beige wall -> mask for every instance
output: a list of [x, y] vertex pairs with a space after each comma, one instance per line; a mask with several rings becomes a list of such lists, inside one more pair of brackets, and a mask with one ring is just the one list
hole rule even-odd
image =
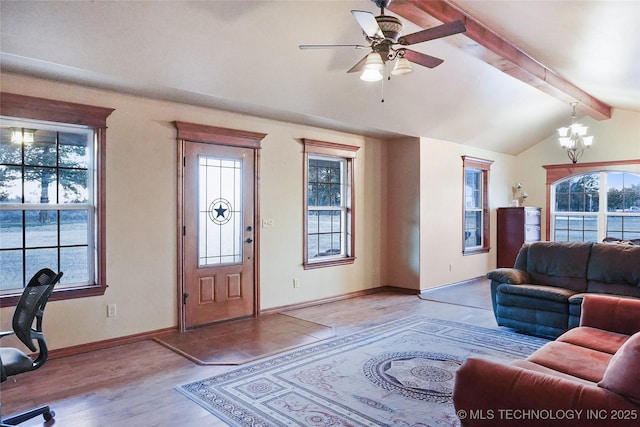
[[[506, 155], [440, 140], [421, 138], [420, 147], [421, 178], [420, 220], [421, 240], [420, 245], [421, 259], [420, 289], [423, 290], [446, 284], [450, 284], [485, 275], [487, 271], [495, 267], [495, 209], [500, 206], [506, 206], [510, 198], [508, 189], [513, 171], [514, 156]], [[493, 249], [488, 253], [470, 255], [464, 256], [462, 252], [463, 222], [463, 155], [481, 158], [493, 161], [489, 175], [489, 196], [491, 240]]]
[[[588, 127], [588, 134], [594, 136], [593, 146], [585, 152], [578, 164], [593, 162], [613, 161], [633, 159], [640, 159], [640, 112], [612, 109], [612, 119], [600, 121], [585, 117], [578, 120]], [[546, 215], [546, 171], [542, 165], [570, 164], [566, 152], [560, 148], [557, 138], [557, 134], [553, 133], [548, 138], [516, 157], [514, 181], [521, 182], [529, 196], [526, 205], [543, 207], [543, 239], [546, 233], [545, 219]], [[640, 166], [628, 170], [640, 171]]]
[[[386, 172], [386, 144], [382, 141], [334, 131], [290, 124], [204, 108], [142, 98], [14, 75], [2, 74], [1, 91], [115, 108], [107, 123], [107, 274], [108, 288], [104, 296], [52, 302], [47, 306], [45, 330], [51, 349], [60, 348], [177, 326], [177, 252], [176, 131], [172, 123], [176, 120], [267, 133], [261, 153], [260, 216], [274, 220], [274, 228], [261, 229], [261, 310], [344, 294], [386, 284], [386, 216], [384, 212]], [[304, 271], [302, 267], [302, 167], [303, 157], [301, 137], [360, 146], [356, 161], [356, 262], [352, 265]], [[13, 308], [1, 309], [2, 329], [9, 328]], [[117, 304], [117, 317], [106, 318], [106, 304]], [[299, 278], [300, 288], [293, 289], [293, 278]]]
[[[529, 196], [526, 201], [526, 206], [538, 206], [543, 208], [543, 218], [546, 214], [546, 172], [542, 165], [569, 163], [566, 153], [558, 147], [556, 135], [551, 133], [550, 137], [517, 156], [506, 155], [443, 141], [426, 138], [420, 138], [420, 219], [419, 223], [420, 237], [420, 263], [419, 288], [411, 288], [423, 290], [482, 276], [496, 265], [496, 208], [508, 206], [512, 198], [512, 187], [518, 182], [522, 183]], [[491, 251], [487, 254], [463, 256], [461, 248], [462, 206], [462, 154], [493, 160], [490, 173]], [[594, 145], [584, 155], [579, 163], [634, 159], [640, 159], [640, 113], [613, 109], [611, 120], [597, 121], [587, 118], [581, 120], [589, 129], [589, 134], [594, 135]], [[640, 171], [640, 165], [626, 170]], [[543, 222], [543, 236], [546, 229]], [[394, 186], [390, 179], [389, 186]]]
[[463, 197], [463, 165], [461, 156], [466, 155], [494, 161], [491, 168], [489, 185], [491, 217], [491, 241], [495, 243], [495, 207], [508, 205], [511, 198], [510, 184], [514, 166], [514, 157], [444, 141], [426, 138], [408, 138], [388, 142], [389, 175], [387, 184], [391, 190], [388, 196], [389, 283], [393, 285], [419, 291], [435, 287], [459, 282], [483, 275], [495, 265], [495, 249], [488, 253], [465, 256], [462, 255], [463, 219], [462, 203]]
[[[176, 132], [171, 122], [176, 120], [267, 133], [261, 154], [260, 217], [274, 220], [274, 228], [261, 229], [261, 309], [267, 309], [334, 296], [385, 285], [421, 290], [482, 276], [495, 265], [495, 208], [510, 205], [512, 185], [521, 181], [530, 196], [526, 205], [545, 207], [544, 169], [540, 165], [567, 163], [566, 154], [558, 148], [554, 135], [516, 157], [429, 138], [411, 138], [383, 141], [355, 135], [187, 105], [141, 98], [3, 73], [0, 85], [2, 91], [116, 108], [108, 120], [107, 165], [107, 274], [109, 287], [104, 296], [49, 303], [44, 327], [51, 347], [55, 349], [177, 326], [176, 251]], [[356, 162], [356, 262], [352, 265], [304, 271], [302, 267], [302, 137], [361, 146]], [[462, 256], [462, 154], [493, 160], [490, 174], [491, 250], [488, 254]], [[583, 162], [640, 158], [640, 113], [615, 110], [611, 120], [599, 122], [584, 120], [595, 137], [594, 147], [584, 155]], [[0, 309], [2, 329], [9, 329], [13, 308]], [[106, 318], [106, 304], [118, 304], [118, 317]], [[300, 287], [293, 289], [293, 278], [299, 279]]]
[[420, 288], [420, 267], [421, 263], [420, 242], [420, 149], [419, 138], [408, 138], [388, 141], [388, 182], [389, 190], [387, 198], [388, 210], [387, 222], [388, 238], [388, 276], [389, 284], [398, 287], [416, 290]]

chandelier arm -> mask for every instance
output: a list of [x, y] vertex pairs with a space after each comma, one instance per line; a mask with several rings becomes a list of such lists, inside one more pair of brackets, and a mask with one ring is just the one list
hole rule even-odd
[[[585, 150], [590, 147], [593, 137], [588, 136], [586, 135], [587, 127], [584, 126], [577, 122], [576, 111], [577, 102], [572, 102], [571, 125], [566, 128], [557, 129], [560, 135], [559, 141], [562, 148], [566, 149], [568, 157], [574, 165], [581, 158]], [[589, 141], [585, 144], [585, 137]]]

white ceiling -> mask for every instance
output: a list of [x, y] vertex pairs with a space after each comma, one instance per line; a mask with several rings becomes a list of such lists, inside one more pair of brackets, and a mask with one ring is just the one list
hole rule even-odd
[[[1, 0], [0, 7], [0, 65], [5, 72], [17, 72], [152, 97], [196, 104], [296, 122], [380, 136], [406, 135], [431, 137], [515, 155], [550, 136], [556, 128], [569, 121], [569, 105], [504, 73], [458, 47], [468, 43], [463, 34], [411, 46], [415, 50], [445, 59], [435, 70], [416, 66], [413, 73], [384, 82], [384, 103], [381, 103], [383, 84], [361, 82], [357, 75], [345, 72], [367, 53], [362, 50], [298, 50], [298, 44], [365, 44], [362, 32], [350, 12], [353, 8], [378, 13], [379, 9], [369, 0], [339, 1], [178, 1], [17, 2]], [[615, 108], [640, 111], [640, 1], [479, 1], [457, 0], [452, 2], [490, 29], [589, 94]], [[402, 18], [406, 34], [422, 29]]]

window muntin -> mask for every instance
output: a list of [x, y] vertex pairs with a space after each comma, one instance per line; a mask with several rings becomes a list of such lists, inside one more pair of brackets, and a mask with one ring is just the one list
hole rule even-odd
[[308, 162], [309, 173], [308, 178], [307, 222], [308, 226], [307, 235], [307, 251], [310, 262], [314, 260], [337, 258], [346, 256], [346, 246], [345, 237], [347, 233], [346, 227], [347, 223], [346, 219], [347, 211], [346, 185], [347, 179], [346, 173], [347, 169], [345, 159], [334, 158], [310, 155]]
[[3, 265], [3, 278], [0, 293], [19, 292], [35, 272], [45, 266], [65, 272], [57, 288], [94, 284], [95, 257], [91, 256], [91, 250], [94, 246], [93, 219], [94, 214], [93, 167], [92, 163], [95, 140], [94, 130], [83, 126], [71, 126], [33, 121], [24, 121], [3, 118], [0, 129], [0, 222], [2, 239], [0, 239], [0, 259]]
[[304, 163], [304, 221], [303, 264], [305, 268], [314, 268], [352, 263], [355, 259], [354, 200], [355, 196], [354, 183], [354, 168], [355, 154], [359, 147], [320, 141], [304, 139], [305, 150]]
[[606, 237], [615, 238], [622, 240], [633, 240], [640, 239], [640, 174], [624, 172], [608, 172], [607, 177], [607, 210]]
[[490, 236], [489, 197], [488, 191], [489, 175], [490, 168], [493, 161], [466, 156], [462, 156], [463, 164], [463, 254], [468, 255], [479, 253], [484, 253], [489, 251]]
[[581, 241], [598, 242], [608, 238], [613, 238], [623, 240], [631, 240], [640, 239], [640, 174], [628, 172], [608, 171], [596, 171], [573, 176], [560, 180], [553, 184], [551, 188], [552, 202], [551, 223], [552, 231], [551, 235], [554, 241]]
[[244, 165], [241, 160], [209, 156], [200, 156], [198, 165], [199, 173], [199, 218], [198, 225], [199, 267], [205, 267], [241, 263], [243, 258], [242, 229], [243, 208], [242, 203], [242, 169]]
[[[31, 123], [50, 124], [61, 127], [58, 131], [75, 133], [79, 127], [85, 126], [87, 130], [92, 130], [94, 135], [91, 157], [87, 157], [92, 163], [89, 167], [92, 173], [88, 175], [89, 187], [93, 189], [93, 204], [89, 207], [92, 211], [87, 220], [88, 229], [93, 239], [93, 246], [88, 255], [94, 265], [93, 277], [90, 276], [87, 285], [70, 286], [56, 285], [50, 300], [58, 300], [103, 295], [107, 287], [106, 270], [106, 232], [105, 223], [106, 207], [105, 174], [106, 120], [114, 110], [110, 108], [53, 100], [3, 92], [0, 96], [0, 110], [5, 115], [0, 118], [0, 122], [13, 121], [19, 127], [30, 129]], [[16, 305], [22, 292], [21, 290], [0, 292], [0, 306], [4, 307]], [[78, 244], [64, 235], [70, 236], [68, 228], [62, 227], [61, 240], [66, 245]], [[65, 284], [79, 280], [70, 272], [65, 272]], [[59, 163], [63, 168], [68, 166], [69, 159], [64, 155], [59, 158]], [[31, 133], [22, 131], [24, 142], [30, 142]], [[10, 167], [0, 166], [0, 177], [6, 177], [5, 173]], [[0, 208], [5, 211], [11, 210], [12, 206], [0, 204]], [[74, 254], [70, 257], [76, 261], [82, 255]], [[62, 207], [57, 214], [65, 216]], [[0, 267], [4, 267], [4, 261], [0, 259]], [[50, 205], [43, 205], [41, 210], [45, 210]], [[21, 205], [14, 210], [22, 211]], [[50, 210], [58, 210], [56, 206]], [[12, 147], [5, 144], [4, 148]], [[62, 217], [61, 221], [69, 220]], [[63, 263], [62, 268], [68, 268]], [[72, 205], [67, 206], [72, 210]], [[25, 261], [23, 268], [27, 265]]]
[[465, 249], [476, 249], [482, 247], [483, 214], [482, 207], [482, 197], [483, 193], [482, 182], [482, 171], [478, 169], [465, 169], [465, 236], [464, 243]]

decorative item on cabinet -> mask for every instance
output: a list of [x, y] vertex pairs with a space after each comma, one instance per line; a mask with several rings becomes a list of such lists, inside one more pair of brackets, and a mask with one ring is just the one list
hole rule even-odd
[[525, 201], [529, 194], [523, 191], [523, 185], [519, 182], [512, 187], [512, 196], [511, 207], [517, 207], [524, 206]]
[[540, 228], [541, 220], [541, 209], [536, 207], [506, 207], [497, 209], [497, 268], [508, 267], [514, 267], [515, 259], [523, 243], [537, 241], [541, 240], [541, 232]]

